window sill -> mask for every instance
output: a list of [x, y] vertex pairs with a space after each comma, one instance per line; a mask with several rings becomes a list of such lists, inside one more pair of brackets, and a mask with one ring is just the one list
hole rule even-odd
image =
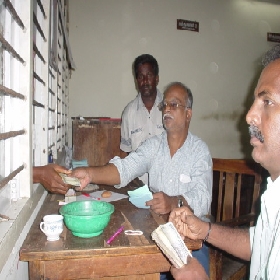
[[4, 266], [9, 260], [11, 254], [18, 254], [21, 246], [32, 224], [46, 197], [47, 193], [43, 187], [39, 185], [34, 192], [31, 198], [23, 198], [11, 204], [11, 206], [8, 212], [11, 220], [7, 221], [0, 222], [0, 272]]

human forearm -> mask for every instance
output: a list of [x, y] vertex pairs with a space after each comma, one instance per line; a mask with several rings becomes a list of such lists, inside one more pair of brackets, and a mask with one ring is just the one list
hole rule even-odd
[[33, 183], [40, 183], [41, 181], [41, 179], [44, 173], [44, 168], [43, 166], [39, 166], [37, 167], [33, 167]]
[[210, 233], [209, 230], [209, 223], [203, 221], [194, 215], [189, 207], [182, 207], [173, 210], [170, 214], [169, 219], [176, 227], [181, 236], [185, 236], [191, 239], [196, 240], [204, 240], [209, 231], [207, 242], [237, 257], [241, 258], [245, 260], [250, 260], [251, 256], [250, 240], [249, 229], [240, 229], [227, 227], [216, 224], [212, 224]]
[[[212, 228], [208, 238], [207, 242], [239, 258], [249, 261], [251, 257], [250, 238], [249, 233], [249, 229], [244, 229], [232, 228], [219, 225], [215, 224], [212, 224]], [[206, 232], [205, 236], [201, 236], [202, 239], [204, 239], [207, 233]]]
[[[207, 240], [207, 242], [218, 248], [227, 252], [235, 256], [244, 260], [249, 261], [251, 257], [250, 238], [249, 233], [249, 229], [245, 229], [233, 228], [216, 224], [212, 224]], [[209, 229], [209, 223], [204, 222], [200, 224], [201, 231], [200, 229], [199, 233], [197, 238], [204, 240], [208, 233]]]
[[82, 189], [86, 187], [89, 183], [103, 184], [110, 185], [115, 185], [120, 183], [120, 176], [118, 171], [116, 167], [112, 164], [108, 164], [104, 166], [90, 167], [85, 167], [77, 168], [73, 170], [71, 176], [76, 177], [80, 180], [81, 188]]
[[114, 164], [106, 164], [108, 165], [97, 167], [90, 167], [90, 171], [92, 176], [92, 182], [99, 184], [114, 185], [120, 184], [120, 175], [118, 171], [118, 170]]

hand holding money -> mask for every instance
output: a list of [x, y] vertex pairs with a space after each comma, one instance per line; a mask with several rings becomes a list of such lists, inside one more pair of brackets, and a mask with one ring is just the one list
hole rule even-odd
[[187, 262], [188, 257], [192, 257], [192, 256], [186, 245], [174, 226], [173, 223], [169, 222], [168, 223], [161, 225], [156, 229], [152, 232], [152, 238], [156, 243], [158, 246], [168, 258], [173, 265], [177, 268], [180, 268], [184, 266]]
[[58, 174], [61, 176], [61, 177], [64, 183], [67, 184], [79, 187], [81, 186], [81, 184], [78, 178], [74, 177], [67, 176], [67, 174], [61, 173]]
[[76, 178], [78, 179], [80, 183], [79, 187], [75, 188], [78, 191], [80, 191], [84, 189], [88, 184], [92, 183], [96, 183], [98, 182], [94, 182], [92, 178], [92, 168], [90, 167], [80, 167], [73, 169], [71, 174], [72, 178]]
[[63, 167], [56, 164], [47, 164], [49, 165], [41, 166], [34, 166], [33, 169], [33, 183], [38, 183], [42, 184], [45, 188], [47, 190], [52, 193], [55, 193], [64, 194], [68, 191], [69, 187], [69, 185], [64, 183], [64, 182], [59, 174], [60, 173], [64, 173], [66, 176], [72, 172], [64, 167]]

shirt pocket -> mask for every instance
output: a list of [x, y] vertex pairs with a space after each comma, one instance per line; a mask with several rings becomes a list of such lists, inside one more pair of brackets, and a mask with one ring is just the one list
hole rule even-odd
[[179, 177], [179, 179], [180, 183], [187, 184], [185, 183], [190, 183], [192, 181], [190, 176], [188, 175], [190, 174], [183, 174], [181, 173]]

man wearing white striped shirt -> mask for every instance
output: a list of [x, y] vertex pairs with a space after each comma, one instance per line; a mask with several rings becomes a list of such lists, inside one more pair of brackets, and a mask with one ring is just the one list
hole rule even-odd
[[[209, 213], [212, 197], [212, 159], [207, 145], [199, 138], [189, 132], [189, 126], [192, 115], [192, 109], [193, 97], [190, 89], [180, 82], [175, 82], [168, 85], [165, 90], [163, 100], [159, 107], [162, 112], [162, 117], [165, 130], [162, 134], [150, 138], [143, 142], [138, 148], [123, 159], [116, 157], [109, 162], [106, 166], [78, 168], [73, 170], [72, 175], [80, 179], [82, 189], [89, 183], [92, 182], [97, 184], [118, 185], [117, 187], [124, 187], [133, 179], [142, 175], [147, 172], [149, 173], [149, 185], [150, 189], [153, 193], [153, 199], [145, 203], [157, 214], [164, 214], [168, 213], [173, 209], [182, 205], [187, 205], [192, 208], [195, 214], [202, 218]], [[206, 270], [208, 270], [208, 252], [207, 250], [200, 255], [197, 256], [200, 260]], [[196, 252], [200, 254], [202, 250]], [[208, 248], [203, 247], [203, 250]]]

